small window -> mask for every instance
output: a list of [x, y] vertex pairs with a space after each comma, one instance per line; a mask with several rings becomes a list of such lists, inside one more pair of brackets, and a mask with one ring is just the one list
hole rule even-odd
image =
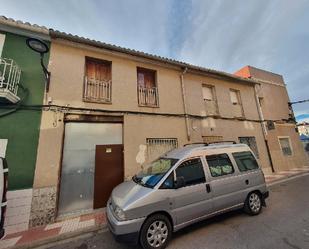
[[160, 187], [160, 189], [173, 189], [174, 187], [174, 173], [173, 171], [163, 183]]
[[284, 156], [288, 156], [292, 155], [292, 151], [289, 138], [287, 137], [285, 138], [279, 138], [279, 141], [282, 152]]
[[247, 171], [250, 170], [258, 169], [258, 165], [254, 157], [250, 151], [246, 151], [244, 152], [240, 152], [232, 153], [238, 167], [241, 172]]
[[230, 97], [232, 104], [236, 105], [239, 104], [240, 104], [239, 96], [239, 92], [240, 91], [236, 90], [231, 89], [230, 92]]
[[185, 185], [188, 186], [206, 182], [203, 166], [201, 161], [198, 157], [197, 159], [193, 159], [183, 162], [176, 170], [176, 176], [179, 177], [181, 176], [184, 177]]
[[254, 153], [257, 158], [259, 158], [259, 154], [256, 141], [255, 137], [239, 137], [239, 142], [245, 144], [249, 146], [250, 148]]
[[240, 91], [238, 90], [230, 89], [230, 100], [232, 104], [231, 114], [235, 117], [242, 118], [244, 117], [244, 112], [241, 100]]
[[147, 162], [148, 162], [152, 161], [169, 151], [177, 148], [178, 146], [178, 142], [177, 138], [146, 138], [147, 152]]
[[212, 155], [206, 156], [206, 158], [210, 171], [210, 172], [213, 177], [217, 177], [234, 173], [234, 169], [228, 155], [226, 154], [220, 154], [216, 155]]
[[214, 99], [213, 87], [211, 86], [209, 86], [203, 85], [202, 89], [203, 97], [204, 101], [213, 101]]

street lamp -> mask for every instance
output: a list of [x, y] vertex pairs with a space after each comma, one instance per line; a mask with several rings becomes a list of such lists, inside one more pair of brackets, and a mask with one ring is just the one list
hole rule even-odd
[[35, 38], [28, 38], [26, 41], [27, 44], [29, 48], [36, 52], [40, 54], [40, 61], [44, 74], [46, 81], [46, 92], [50, 91], [49, 90], [50, 79], [51, 73], [49, 72], [44, 64], [43, 60], [44, 58], [44, 54], [48, 52], [49, 50], [49, 46], [48, 48], [47, 44], [40, 40]]

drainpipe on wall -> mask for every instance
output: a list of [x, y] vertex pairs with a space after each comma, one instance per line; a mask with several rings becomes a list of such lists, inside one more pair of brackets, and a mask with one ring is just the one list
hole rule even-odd
[[189, 142], [190, 140], [191, 135], [190, 133], [189, 122], [189, 118], [187, 112], [186, 96], [185, 91], [184, 80], [184, 76], [186, 73], [188, 69], [187, 67], [185, 68], [184, 69], [180, 75], [181, 84], [182, 90], [182, 95], [183, 103], [185, 118], [186, 127], [187, 133], [187, 138]]
[[[267, 131], [266, 126], [264, 122], [261, 122], [261, 125], [263, 133], [264, 140], [266, 147], [270, 163], [272, 172], [276, 172], [274, 170], [273, 164], [269, 147], [267, 137]], [[257, 85], [254, 86], [255, 99], [257, 107], [259, 117], [260, 121], [264, 121], [264, 118], [263, 113], [261, 107], [259, 103], [259, 101], [257, 93], [257, 88], [256, 90]]]

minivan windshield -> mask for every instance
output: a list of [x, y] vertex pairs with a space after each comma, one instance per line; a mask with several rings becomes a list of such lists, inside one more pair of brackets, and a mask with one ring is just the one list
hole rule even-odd
[[146, 187], [153, 188], [162, 178], [171, 168], [178, 160], [179, 159], [167, 158], [159, 158], [148, 165], [136, 175], [132, 178], [134, 182]]

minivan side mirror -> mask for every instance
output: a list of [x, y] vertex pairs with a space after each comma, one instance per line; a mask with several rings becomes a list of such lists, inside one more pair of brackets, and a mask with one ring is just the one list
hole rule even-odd
[[185, 181], [183, 176], [178, 176], [176, 179], [175, 184], [174, 182], [175, 189], [177, 189], [181, 188], [185, 186]]

